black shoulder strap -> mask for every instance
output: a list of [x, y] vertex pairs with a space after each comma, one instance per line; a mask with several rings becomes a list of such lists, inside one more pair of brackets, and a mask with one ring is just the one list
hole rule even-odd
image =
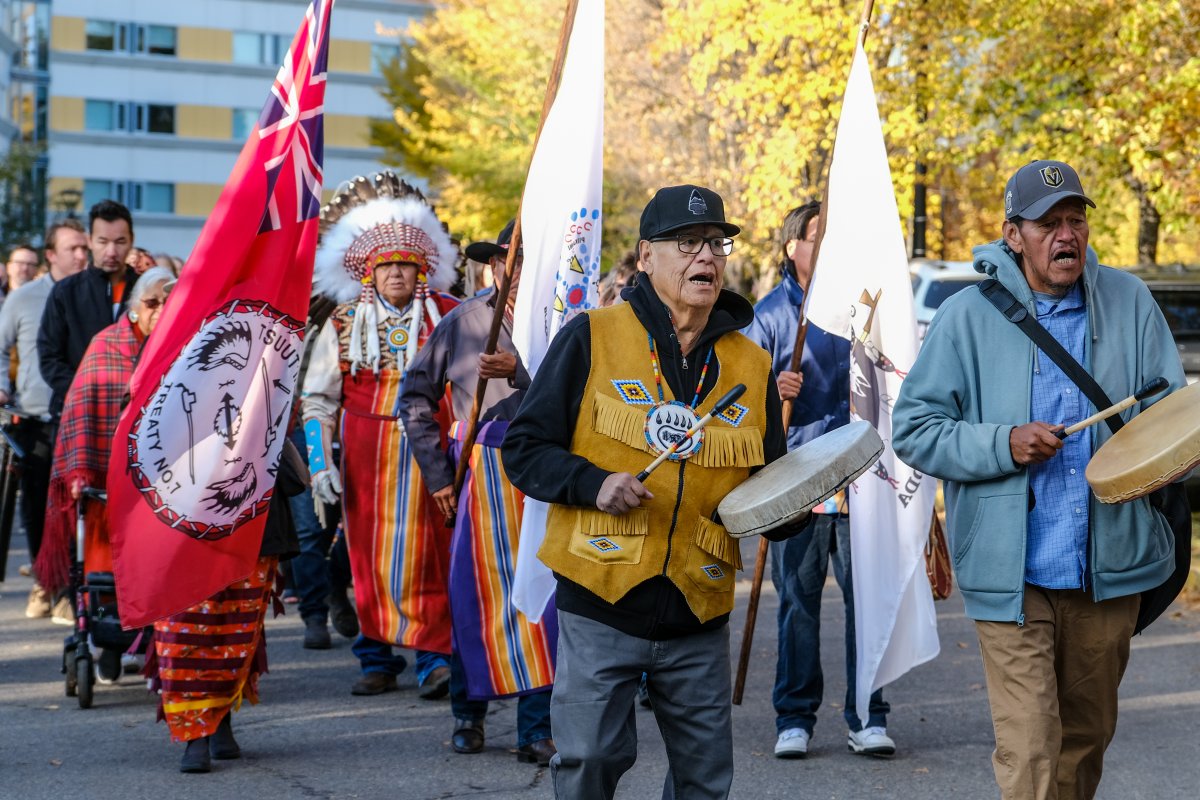
[[[1050, 334], [1004, 286], [994, 279], [988, 278], [978, 284], [980, 292], [1011, 322], [1017, 325], [1076, 385], [1099, 411], [1110, 407], [1112, 402], [1103, 390], [1078, 362]], [[1105, 419], [1114, 434], [1124, 425], [1118, 414]]]

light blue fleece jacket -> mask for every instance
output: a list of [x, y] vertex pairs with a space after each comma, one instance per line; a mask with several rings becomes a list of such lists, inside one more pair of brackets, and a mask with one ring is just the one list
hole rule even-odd
[[[1028, 471], [1013, 462], [1008, 438], [1013, 427], [1029, 422], [1035, 345], [974, 287], [948, 298], [931, 323], [916, 362], [902, 384], [893, 415], [893, 445], [901, 460], [916, 469], [944, 480], [951, 557], [968, 616], [978, 620], [1022, 622], [1028, 512]], [[1114, 402], [1129, 396], [1150, 379], [1162, 375], [1174, 391], [1187, 383], [1169, 328], [1146, 286], [1136, 276], [1098, 264], [1095, 252], [1088, 248], [1083, 278], [1088, 321], [1085, 367]], [[1093, 597], [1098, 601], [1135, 593], [1158, 586], [1171, 574], [1174, 564], [1173, 536], [1163, 517], [1143, 498], [1123, 504], [1103, 504], [1092, 494], [1089, 501], [1090, 527], [1088, 566]], [[1010, 250], [1000, 241], [974, 248], [975, 269], [999, 280], [1033, 314], [1034, 297]], [[1075, 435], [1091, 436], [1093, 454], [1112, 434], [1103, 422]], [[1138, 404], [1121, 414], [1126, 423], [1153, 401]]]

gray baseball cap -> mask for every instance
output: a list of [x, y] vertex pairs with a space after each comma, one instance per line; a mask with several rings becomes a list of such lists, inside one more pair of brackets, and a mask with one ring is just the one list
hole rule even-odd
[[1084, 194], [1079, 177], [1075, 170], [1064, 162], [1049, 160], [1036, 160], [1020, 168], [1007, 182], [1004, 199], [1005, 220], [1019, 218], [1035, 220], [1040, 218], [1063, 199], [1079, 198], [1095, 209], [1095, 203]]

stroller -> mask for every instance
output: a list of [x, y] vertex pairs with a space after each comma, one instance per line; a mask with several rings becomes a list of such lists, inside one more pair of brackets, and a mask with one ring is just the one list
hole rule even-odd
[[[117, 606], [115, 579], [111, 572], [84, 573], [86, 529], [84, 511], [88, 502], [106, 502], [106, 492], [85, 487], [76, 502], [76, 542], [70, 570], [70, 584], [76, 612], [75, 631], [64, 640], [62, 671], [65, 675], [65, 692], [68, 697], [76, 696], [81, 709], [92, 707], [97, 668], [102, 668], [110, 675], [119, 676], [122, 670], [121, 655], [131, 648], [145, 629], [128, 631], [122, 629]], [[140, 653], [151, 638], [144, 635]], [[93, 654], [93, 647], [99, 649], [99, 665]]]

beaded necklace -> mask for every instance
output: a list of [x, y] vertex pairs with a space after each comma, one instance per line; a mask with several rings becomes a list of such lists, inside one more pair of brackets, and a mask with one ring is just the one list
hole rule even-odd
[[[661, 403], [665, 402], [660, 369], [658, 362], [655, 343], [652, 334], [647, 332], [651, 360], [659, 401]], [[709, 366], [715, 348], [710, 348], [703, 364], [691, 404], [688, 407], [695, 410], [698, 405], [703, 385]]]

